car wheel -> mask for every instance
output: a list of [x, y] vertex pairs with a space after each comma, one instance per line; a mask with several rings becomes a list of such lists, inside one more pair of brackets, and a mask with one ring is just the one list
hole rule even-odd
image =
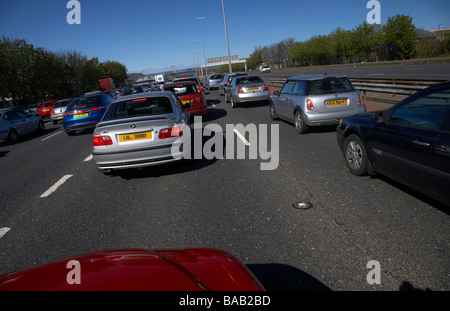
[[227, 104], [229, 101], [227, 94], [226, 93], [224, 99]]
[[43, 121], [41, 120], [40, 119], [38, 126], [38, 131], [40, 132], [44, 132], [45, 130], [45, 125]]
[[230, 98], [231, 106], [232, 108], [236, 108], [237, 106], [237, 104], [234, 100], [232, 96]]
[[13, 144], [17, 142], [19, 137], [17, 131], [15, 129], [11, 129], [9, 133], [7, 141], [11, 144]]
[[343, 151], [347, 166], [351, 173], [358, 176], [368, 175], [368, 164], [367, 153], [365, 147], [360, 138], [356, 135], [352, 134], [345, 139]]
[[304, 119], [301, 112], [300, 111], [296, 111], [294, 117], [294, 123], [296, 131], [300, 134], [302, 134], [307, 133], [309, 129], [308, 125], [305, 124]]
[[270, 102], [269, 105], [270, 116], [272, 120], [277, 120], [278, 118], [278, 116], [277, 116], [273, 102]]

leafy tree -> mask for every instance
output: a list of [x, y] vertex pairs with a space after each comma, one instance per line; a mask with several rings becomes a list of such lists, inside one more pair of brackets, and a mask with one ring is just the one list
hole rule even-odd
[[103, 69], [107, 75], [110, 75], [114, 82], [116, 86], [118, 86], [125, 83], [127, 78], [127, 68], [122, 64], [116, 61], [109, 61], [105, 62], [100, 64], [100, 65]]
[[412, 21], [412, 17], [406, 16], [400, 14], [393, 17], [389, 17], [387, 23], [383, 28], [384, 34], [384, 43], [388, 51], [388, 55], [390, 59], [408, 59], [414, 56], [417, 39], [414, 23], [413, 25]]

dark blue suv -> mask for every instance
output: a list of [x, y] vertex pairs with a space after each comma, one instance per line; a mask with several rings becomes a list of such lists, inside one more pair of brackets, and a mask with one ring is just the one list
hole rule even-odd
[[450, 206], [450, 82], [444, 82], [420, 91], [400, 102], [391, 108], [383, 112], [365, 113], [345, 118], [341, 122], [337, 129], [337, 140], [345, 158], [348, 169], [355, 175], [363, 175], [378, 172], [444, 203]]
[[73, 135], [76, 131], [90, 128], [94, 128], [101, 119], [109, 106], [114, 100], [112, 97], [100, 92], [94, 94], [86, 95], [72, 100], [64, 113], [63, 124], [65, 131], [68, 135]]

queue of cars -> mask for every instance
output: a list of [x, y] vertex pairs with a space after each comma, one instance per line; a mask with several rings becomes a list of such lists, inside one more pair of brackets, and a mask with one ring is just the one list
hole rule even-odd
[[[268, 104], [270, 119], [275, 120], [279, 119], [292, 123], [299, 134], [308, 133], [312, 127], [337, 125], [337, 140], [349, 171], [358, 176], [378, 173], [387, 176], [442, 202], [450, 205], [450, 104], [450, 82], [434, 85], [409, 97], [386, 111], [368, 114], [360, 95], [345, 75], [310, 75], [289, 77], [281, 88], [270, 96], [268, 85], [258, 76], [239, 73], [210, 74], [204, 82], [208, 91], [218, 86], [219, 92], [234, 109], [240, 103], [261, 102]], [[99, 169], [103, 171], [160, 164], [186, 158], [191, 145], [182, 143], [190, 138], [190, 115], [207, 116], [207, 107], [200, 81], [197, 77], [180, 77], [163, 86], [162, 92], [146, 92], [143, 86], [123, 88], [115, 100], [110, 96], [100, 92], [85, 95], [79, 98], [45, 102], [40, 107], [38, 117], [30, 111], [24, 111], [19, 107], [0, 110], [0, 138], [14, 142], [22, 135], [31, 131], [43, 131], [44, 125], [40, 116], [47, 114], [50, 104], [55, 111], [50, 114], [54, 123], [62, 119], [65, 131], [69, 136], [81, 129], [94, 128], [93, 154]], [[184, 149], [175, 152], [170, 146], [177, 140]]]

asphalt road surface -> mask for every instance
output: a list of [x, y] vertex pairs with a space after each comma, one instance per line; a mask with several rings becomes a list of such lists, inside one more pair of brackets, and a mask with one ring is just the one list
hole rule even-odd
[[[197, 247], [219, 248], [232, 254], [250, 268], [268, 290], [349, 290], [376, 291], [421, 290], [450, 291], [450, 218], [448, 209], [414, 191], [383, 177], [356, 177], [349, 173], [336, 143], [335, 127], [318, 128], [305, 135], [298, 135], [291, 124], [281, 121], [270, 121], [267, 105], [251, 105], [232, 109], [215, 90], [206, 95], [209, 106], [209, 119], [203, 126], [215, 124], [217, 145], [231, 146], [233, 138], [236, 153], [243, 141], [234, 130], [227, 138], [227, 125], [267, 124], [269, 137], [280, 138], [259, 151], [256, 159], [231, 157], [222, 159], [204, 157], [191, 162], [122, 171], [109, 175], [100, 173], [91, 157], [92, 131], [84, 131], [73, 137], [66, 136], [61, 125], [46, 124], [45, 134], [27, 136], [15, 145], [0, 144], [1, 200], [0, 221], [0, 273], [27, 268], [79, 254], [106, 249], [132, 248], [159, 249]], [[263, 151], [275, 150], [279, 146], [279, 161], [276, 170], [261, 170], [261, 163], [268, 162]], [[366, 277], [374, 268], [367, 263], [376, 260], [381, 270], [380, 284], [369, 284]], [[305, 209], [293, 208], [295, 202], [310, 202], [312, 207]], [[205, 147], [211, 146], [211, 138], [198, 130]], [[239, 133], [250, 142], [251, 136]]]

